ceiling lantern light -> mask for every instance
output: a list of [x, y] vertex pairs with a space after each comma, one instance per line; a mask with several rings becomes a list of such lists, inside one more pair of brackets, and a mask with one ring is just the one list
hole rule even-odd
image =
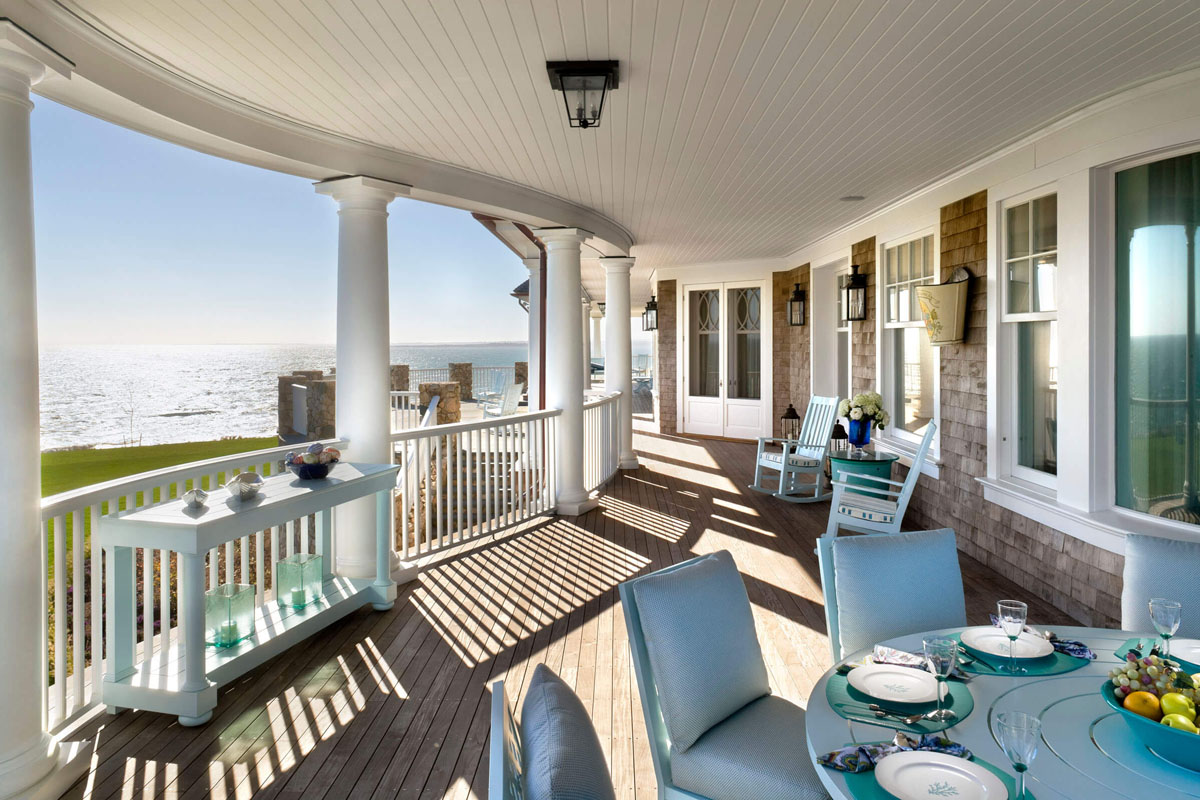
[[618, 87], [619, 70], [618, 61], [555, 61], [546, 63], [552, 89], [563, 93], [570, 126], [586, 129], [599, 126], [606, 93]]
[[787, 308], [788, 324], [791, 326], [801, 326], [805, 325], [805, 319], [806, 291], [799, 289], [800, 285], [796, 283], [790, 298], [787, 303]]
[[851, 266], [851, 273], [846, 282], [844, 290], [844, 306], [847, 321], [862, 321], [867, 319], [867, 277], [859, 273], [860, 266], [855, 264]]

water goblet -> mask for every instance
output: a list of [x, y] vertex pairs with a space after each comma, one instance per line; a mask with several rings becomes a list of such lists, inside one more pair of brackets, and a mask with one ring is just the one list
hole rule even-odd
[[1149, 602], [1149, 608], [1153, 624], [1163, 642], [1160, 652], [1163, 659], [1168, 659], [1170, 652], [1170, 639], [1178, 630], [1181, 620], [1181, 606], [1179, 602], [1163, 598], [1152, 598]]
[[923, 640], [924, 655], [930, 672], [935, 676], [937, 683], [937, 702], [936, 709], [926, 715], [927, 719], [938, 721], [954, 720], [957, 716], [953, 710], [942, 708], [942, 702], [943, 692], [945, 683], [955, 667], [958, 651], [958, 643], [952, 639], [939, 637]]
[[1037, 752], [1041, 737], [1041, 722], [1039, 718], [1026, 712], [1008, 711], [997, 715], [996, 732], [997, 740], [1001, 747], [1009, 758], [1017, 775], [1016, 792], [1013, 800], [1022, 800], [1025, 796], [1025, 774]]
[[1027, 606], [1024, 602], [1009, 600], [1003, 600], [998, 602], [997, 606], [1000, 625], [1009, 640], [1009, 659], [1004, 671], [1013, 674], [1022, 674], [1027, 670], [1016, 665], [1014, 654], [1015, 642], [1024, 628], [1027, 620]]

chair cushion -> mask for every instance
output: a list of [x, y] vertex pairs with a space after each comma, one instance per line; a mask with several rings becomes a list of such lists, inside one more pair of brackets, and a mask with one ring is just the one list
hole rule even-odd
[[1153, 627], [1149, 616], [1148, 603], [1151, 598], [1162, 597], [1178, 601], [1183, 605], [1181, 624], [1176, 636], [1183, 638], [1200, 638], [1200, 591], [1200, 542], [1189, 542], [1145, 535], [1127, 534], [1125, 542], [1124, 583], [1122, 594], [1122, 628], [1131, 631], [1152, 631]]
[[685, 566], [647, 576], [631, 584], [665, 725], [674, 751], [683, 753], [708, 730], [750, 702], [770, 693], [768, 677], [745, 587], [731, 555], [724, 551], [697, 559]]
[[833, 543], [834, 590], [842, 657], [895, 636], [966, 625], [965, 602], [954, 532], [950, 529], [928, 531], [841, 537]]
[[896, 502], [873, 496], [852, 493], [848, 491], [843, 494], [837, 511], [841, 514], [870, 522], [889, 523], [894, 522], [897, 511], [897, 506]]
[[[793, 453], [789, 456], [788, 460], [790, 465], [800, 467], [816, 467], [820, 466], [820, 461], [804, 456], [806, 455]], [[761, 460], [765, 462], [769, 462], [773, 464], [782, 464], [782, 452], [767, 452], [762, 455]]]
[[522, 708], [520, 725], [523, 750], [524, 800], [615, 800], [615, 794], [598, 737], [587, 713], [578, 697], [562, 680], [543, 664], [539, 664], [536, 668]]
[[726, 800], [815, 800], [827, 797], [809, 756], [805, 742], [805, 713], [803, 709], [781, 698], [770, 696], [756, 700], [710, 730], [685, 752], [671, 754], [672, 782], [678, 787], [706, 797]]

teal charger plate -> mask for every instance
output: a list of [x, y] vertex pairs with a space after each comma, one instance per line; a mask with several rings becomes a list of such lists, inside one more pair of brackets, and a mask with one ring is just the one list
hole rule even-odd
[[1106, 681], [1101, 689], [1101, 693], [1106, 702], [1122, 716], [1133, 735], [1155, 754], [1161, 758], [1183, 768], [1200, 773], [1200, 735], [1186, 731], [1175, 729], [1124, 709], [1115, 696], [1114, 689], [1111, 681]]

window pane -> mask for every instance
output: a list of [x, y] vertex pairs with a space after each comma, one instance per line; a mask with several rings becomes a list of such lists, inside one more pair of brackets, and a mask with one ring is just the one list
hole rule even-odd
[[895, 321], [902, 322], [911, 321], [911, 298], [913, 294], [911, 285], [902, 287], [898, 292], [898, 315]]
[[887, 321], [896, 321], [899, 315], [898, 294], [896, 288], [887, 288]]
[[1017, 418], [1018, 462], [1021, 466], [1056, 475], [1057, 405], [1057, 322], [1051, 321], [1017, 323]]
[[[1057, 249], [1057, 208], [1056, 195], [1051, 195], [1032, 201], [1033, 231], [1033, 253], [1039, 253]], [[1010, 257], [1018, 254], [1013, 253]]]
[[893, 248], [885, 251], [886, 275], [885, 280], [887, 284], [894, 284], [896, 281], [896, 254]]
[[758, 399], [760, 395], [760, 290], [755, 288], [730, 289], [730, 302], [733, 312], [730, 335], [730, 375], [729, 398]]
[[1007, 237], [1006, 258], [1024, 257], [1030, 255], [1029, 248], [1030, 235], [1029, 224], [1029, 203], [1007, 209]]
[[1030, 310], [1029, 301], [1030, 285], [1030, 263], [1028, 259], [1017, 260], [1006, 265], [1008, 276], [1008, 300], [1007, 304], [1009, 313], [1024, 313]]
[[1056, 255], [1039, 256], [1033, 260], [1033, 281], [1031, 287], [1032, 298], [1031, 302], [1033, 311], [1056, 311]]
[[925, 270], [925, 275], [933, 277], [933, 243], [934, 239], [931, 234], [923, 240], [923, 247]]
[[1116, 504], [1158, 516], [1200, 524], [1200, 384], [1200, 278], [1195, 251], [1200, 244], [1200, 154], [1191, 154], [1120, 171], [1116, 177], [1116, 449]]
[[891, 403], [893, 420], [892, 424], [911, 433], [922, 435], [933, 416], [934, 390], [933, 384], [935, 369], [933, 351], [924, 328], [920, 327], [889, 329], [886, 333], [891, 339], [893, 385], [890, 398], [885, 398], [885, 402]]
[[689, 392], [691, 396], [719, 397], [719, 294], [716, 289], [689, 292], [689, 321], [690, 337]]

